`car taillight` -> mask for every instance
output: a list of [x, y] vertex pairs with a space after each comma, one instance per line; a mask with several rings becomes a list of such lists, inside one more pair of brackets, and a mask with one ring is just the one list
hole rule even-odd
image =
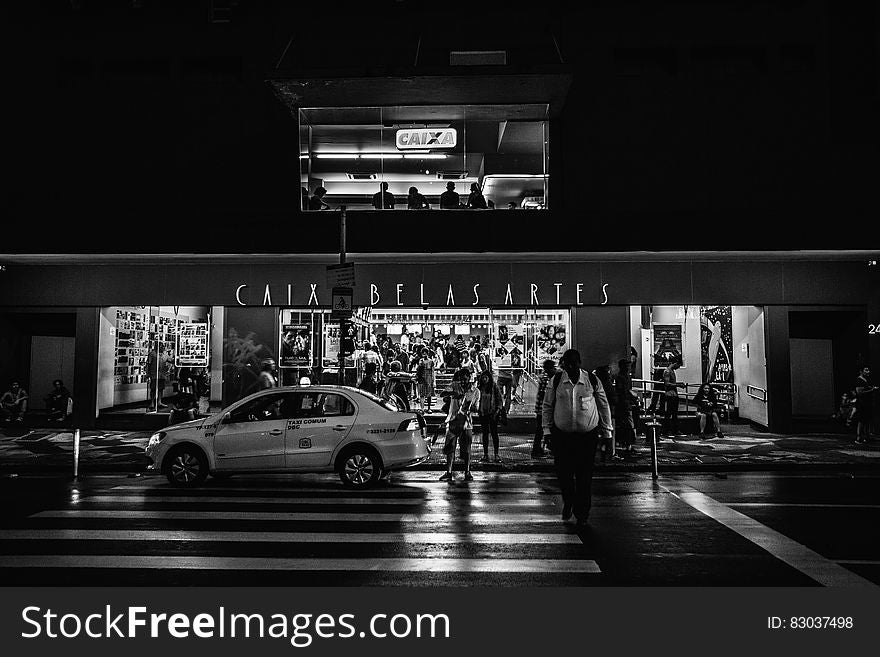
[[406, 432], [413, 431], [417, 431], [421, 428], [417, 417], [412, 418], [404, 421], [400, 425], [398, 431], [402, 431]]

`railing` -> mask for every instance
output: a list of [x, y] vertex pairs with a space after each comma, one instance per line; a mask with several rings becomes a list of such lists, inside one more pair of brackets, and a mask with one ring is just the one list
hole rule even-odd
[[[725, 419], [729, 419], [731, 413], [735, 406], [736, 395], [738, 387], [733, 383], [711, 383], [710, 386], [715, 390], [721, 409], [720, 415]], [[665, 391], [665, 384], [661, 381], [656, 381], [641, 379], [633, 379], [633, 389], [639, 388], [640, 405], [643, 411], [647, 410], [654, 395], [662, 395]], [[685, 411], [692, 402], [702, 384], [681, 382], [677, 384], [679, 391], [683, 389], [684, 393], [679, 393], [679, 398], [683, 400], [682, 404]]]

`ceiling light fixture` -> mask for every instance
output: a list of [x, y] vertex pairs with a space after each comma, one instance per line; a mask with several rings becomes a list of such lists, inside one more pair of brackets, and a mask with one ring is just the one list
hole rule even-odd
[[408, 153], [403, 156], [406, 159], [444, 159], [447, 157], [446, 154], [438, 153], [414, 154]]
[[359, 155], [357, 154], [333, 153], [320, 153], [316, 154], [316, 158], [321, 159], [358, 159]]

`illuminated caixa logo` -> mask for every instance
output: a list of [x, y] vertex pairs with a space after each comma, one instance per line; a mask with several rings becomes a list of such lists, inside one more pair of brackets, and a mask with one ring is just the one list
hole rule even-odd
[[457, 143], [457, 132], [455, 128], [424, 128], [422, 129], [399, 129], [396, 133], [396, 145], [399, 150], [422, 149], [431, 149], [454, 148]]

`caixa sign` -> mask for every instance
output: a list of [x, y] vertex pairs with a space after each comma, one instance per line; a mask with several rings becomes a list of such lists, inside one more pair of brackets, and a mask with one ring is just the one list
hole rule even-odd
[[440, 129], [399, 129], [396, 133], [396, 145], [399, 150], [420, 149], [431, 149], [454, 148], [457, 143], [457, 132], [455, 128], [442, 128]]

